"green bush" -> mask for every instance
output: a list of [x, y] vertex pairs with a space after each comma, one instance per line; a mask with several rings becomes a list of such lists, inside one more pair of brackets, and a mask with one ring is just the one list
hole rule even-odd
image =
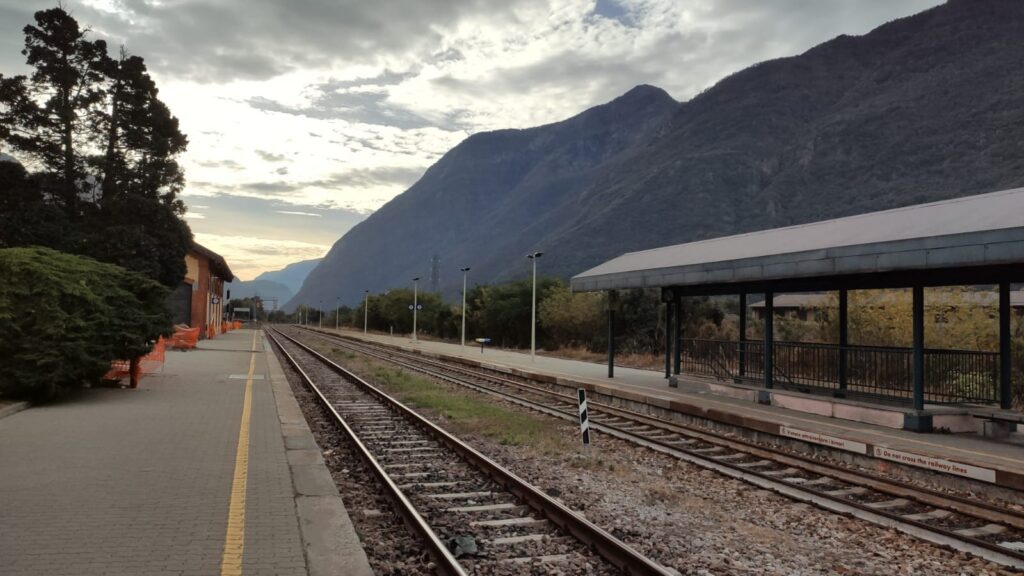
[[168, 289], [141, 274], [116, 266], [46, 248], [32, 247], [0, 249], [0, 323], [0, 358], [4, 359], [4, 370], [0, 371], [0, 396], [48, 399], [61, 387], [70, 387], [97, 381], [109, 368], [113, 360], [137, 357], [145, 354], [160, 335], [169, 334], [171, 327], [170, 316], [165, 304]]

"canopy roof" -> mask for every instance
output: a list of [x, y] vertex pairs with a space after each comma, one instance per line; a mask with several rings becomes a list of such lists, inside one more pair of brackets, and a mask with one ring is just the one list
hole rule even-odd
[[1020, 188], [788, 227], [736, 235], [624, 254], [571, 278], [573, 291], [587, 291], [647, 287], [676, 287], [692, 293], [728, 293], [743, 289], [768, 289], [813, 290], [840, 287], [992, 282], [1024, 280], [1024, 266], [1009, 267], [1024, 262], [1024, 188]]

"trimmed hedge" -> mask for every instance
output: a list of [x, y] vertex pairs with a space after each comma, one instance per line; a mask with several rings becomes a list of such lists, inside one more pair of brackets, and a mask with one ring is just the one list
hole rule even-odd
[[0, 396], [21, 397], [43, 400], [51, 398], [59, 387], [71, 387], [98, 381], [109, 368], [112, 360], [138, 357], [146, 353], [158, 337], [171, 332], [170, 314], [164, 304], [169, 290], [144, 275], [110, 264], [41, 247], [0, 249], [0, 356], [4, 361], [4, 370], [0, 371]]

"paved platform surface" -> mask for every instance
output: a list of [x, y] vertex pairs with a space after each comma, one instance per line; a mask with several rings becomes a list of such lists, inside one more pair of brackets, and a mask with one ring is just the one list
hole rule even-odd
[[[238, 330], [201, 343], [196, 351], [168, 351], [163, 371], [143, 379], [138, 390], [104, 389], [83, 390], [67, 401], [32, 408], [0, 420], [0, 572], [7, 576], [49, 574], [199, 575], [212, 574], [295, 575], [337, 573], [349, 561], [352, 574], [369, 574], [369, 568], [322, 460], [274, 356], [267, 354], [261, 332]], [[295, 484], [326, 476], [329, 482], [307, 491]], [[248, 389], [251, 418], [242, 417]], [[247, 429], [249, 450], [239, 449]], [[328, 534], [329, 542], [317, 542], [317, 532]], [[339, 546], [339, 542], [356, 543], [355, 549]]]
[[1014, 477], [1014, 484], [1024, 477], [1024, 447], [1019, 443], [1023, 435], [1016, 433], [1012, 441], [995, 441], [968, 434], [922, 434], [863, 423], [825, 417], [773, 406], [767, 406], [711, 393], [705, 381], [682, 378], [679, 388], [669, 388], [663, 373], [616, 366], [614, 379], [607, 378], [607, 365], [538, 355], [532, 361], [528, 353], [488, 348], [481, 354], [479, 345], [469, 345], [464, 348], [457, 344], [421, 340], [414, 342], [407, 336], [390, 336], [343, 329], [344, 334], [426, 352], [455, 356], [523, 371], [547, 374], [570, 380], [666, 400], [685, 402], [708, 411], [736, 415], [753, 421], [770, 422], [863, 443], [935, 458], [941, 458], [1006, 472]]

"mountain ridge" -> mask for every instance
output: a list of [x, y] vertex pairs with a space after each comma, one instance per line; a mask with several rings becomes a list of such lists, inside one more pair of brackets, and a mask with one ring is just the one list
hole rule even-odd
[[607, 103], [560, 122], [523, 130], [506, 130], [472, 135], [443, 156], [418, 182], [339, 240], [290, 305], [304, 298], [315, 301], [328, 285], [351, 304], [367, 289], [375, 291], [411, 283], [411, 277], [430, 278], [430, 256], [441, 255], [444, 294], [454, 295], [461, 286], [458, 267], [473, 266], [471, 279], [486, 283], [528, 276], [527, 251], [544, 250], [541, 273], [566, 277], [627, 251], [813, 221], [1024, 185], [1024, 79], [1010, 72], [1024, 66], [1024, 3], [1007, 0], [952, 0], [943, 5], [884, 24], [862, 36], [840, 36], [794, 56], [765, 61], [728, 76], [685, 103], [677, 103], [659, 89], [642, 85]]

